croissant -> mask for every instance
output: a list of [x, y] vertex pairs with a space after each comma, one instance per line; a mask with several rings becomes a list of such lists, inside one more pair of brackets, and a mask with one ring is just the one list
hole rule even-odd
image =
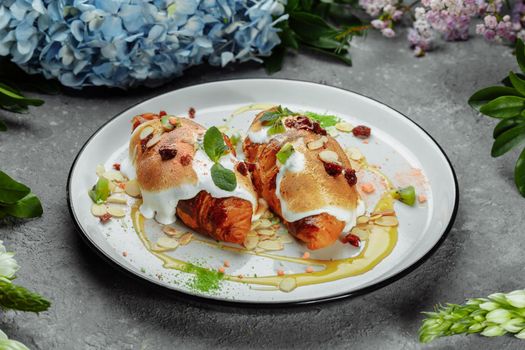
[[[269, 207], [282, 218], [290, 233], [303, 242], [312, 250], [329, 246], [337, 240], [341, 233], [355, 225], [356, 218], [363, 210], [363, 205], [355, 188], [356, 176], [345, 153], [337, 141], [326, 133], [318, 123], [304, 116], [298, 115], [283, 116], [277, 123], [282, 123], [282, 131], [269, 136], [268, 131], [273, 127], [260, 120], [266, 112], [275, 112], [275, 108], [259, 113], [255, 118], [244, 141], [243, 148], [247, 161], [255, 163], [252, 178], [257, 193], [268, 202]], [[277, 158], [278, 152], [286, 146], [294, 150], [283, 165]]]
[[188, 227], [222, 241], [242, 244], [251, 227], [252, 216], [257, 206], [257, 196], [253, 188], [250, 175], [245, 169], [245, 165], [236, 159], [234, 149], [225, 135], [225, 142], [229, 149], [229, 153], [221, 158], [221, 164], [233, 171], [237, 180], [237, 187], [230, 192], [218, 188], [211, 178], [210, 169], [213, 163], [199, 145], [206, 131], [204, 127], [189, 119], [174, 117], [164, 117], [161, 121], [160, 116], [149, 113], [135, 118], [133, 122], [134, 129], [129, 146], [129, 156], [136, 173], [137, 181], [141, 189], [143, 200], [140, 211], [147, 218], [155, 218], [159, 223], [166, 224], [174, 222], [177, 216]]

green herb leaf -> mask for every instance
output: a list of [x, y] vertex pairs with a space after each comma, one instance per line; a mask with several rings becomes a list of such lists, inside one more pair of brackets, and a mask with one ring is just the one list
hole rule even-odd
[[497, 137], [492, 147], [491, 153], [492, 157], [498, 157], [504, 154], [513, 148], [520, 145], [525, 144], [525, 125], [521, 125], [513, 128], [504, 132]]
[[[500, 82], [507, 87], [513, 87], [512, 83], [509, 77], [510, 76], [507, 76]], [[518, 78], [525, 80], [525, 75], [521, 73], [515, 73]]]
[[307, 46], [310, 50], [318, 52], [333, 58], [342, 62], [348, 65], [348, 66], [352, 66], [352, 62], [351, 58], [347, 56], [348, 52], [347, 50], [343, 50], [338, 52], [333, 52], [321, 49], [313, 46], [308, 46], [307, 44]]
[[286, 51], [286, 48], [281, 45], [273, 49], [271, 56], [264, 58], [264, 65], [267, 73], [271, 75], [272, 74], [281, 70]]
[[509, 118], [503, 119], [499, 122], [498, 123], [494, 129], [493, 134], [493, 138], [495, 139], [504, 132], [513, 128], [514, 127], [519, 125], [525, 122], [525, 119], [521, 117], [511, 117], [513, 118]]
[[4, 122], [0, 120], [0, 132], [8, 131], [7, 130], [7, 126]]
[[506, 96], [520, 96], [519, 92], [515, 89], [511, 87], [499, 86], [492, 86], [479, 90], [470, 97], [468, 101], [469, 105], [473, 108], [479, 111], [482, 106], [495, 99], [499, 97]]
[[511, 71], [509, 74], [509, 78], [513, 86], [521, 95], [525, 96], [525, 80], [523, 80], [517, 76], [514, 72]]
[[414, 206], [416, 198], [416, 194], [414, 186], [407, 186], [409, 187], [401, 188], [395, 191], [393, 195], [395, 199], [399, 200], [401, 202], [410, 206]]
[[521, 195], [525, 197], [525, 148], [521, 153], [516, 163], [514, 171], [514, 175], [515, 183]]
[[495, 99], [484, 105], [480, 109], [481, 113], [491, 117], [498, 118], [506, 118], [518, 116], [521, 112], [525, 105], [525, 98], [521, 97], [513, 96], [503, 96]]
[[516, 42], [516, 58], [520, 68], [523, 73], [525, 73], [525, 47], [523, 41], [519, 38]]
[[281, 133], [283, 133], [286, 131], [281, 119], [280, 119], [276, 122], [268, 129], [267, 134], [270, 136]]
[[104, 203], [110, 194], [109, 180], [105, 179], [107, 178], [100, 177], [97, 182], [93, 189], [88, 192], [89, 195], [93, 202], [99, 204]]
[[203, 144], [204, 150], [208, 156], [212, 161], [217, 162], [224, 154], [228, 149], [225, 143], [223, 135], [217, 127], [213, 126], [207, 130], [205, 134]]
[[215, 163], [211, 169], [211, 176], [214, 183], [219, 188], [230, 192], [234, 190], [237, 186], [236, 174], [232, 171], [223, 167], [220, 163]]
[[292, 154], [294, 152], [294, 148], [292, 144], [288, 142], [289, 143], [284, 144], [276, 155], [277, 160], [282, 164], [285, 164], [288, 159]]
[[341, 121], [340, 118], [334, 115], [324, 115], [311, 112], [305, 112], [305, 115], [309, 118], [318, 122], [322, 128], [326, 128], [332, 126], [334, 126]]
[[0, 170], [0, 203], [7, 204], [12, 204], [20, 200], [26, 196], [30, 193], [30, 189], [26, 186], [16, 181]]
[[50, 307], [50, 302], [38, 294], [32, 292], [23, 287], [11, 283], [4, 280], [0, 280], [0, 306], [10, 309], [33, 312], [41, 312], [46, 310]]
[[0, 210], [6, 214], [18, 218], [32, 218], [41, 216], [43, 212], [42, 206], [39, 199], [32, 193], [30, 193], [20, 200], [15, 203], [4, 206], [0, 206]]

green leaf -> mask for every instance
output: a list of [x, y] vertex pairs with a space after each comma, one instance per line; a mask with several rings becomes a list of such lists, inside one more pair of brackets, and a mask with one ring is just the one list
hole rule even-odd
[[272, 52], [271, 56], [264, 58], [264, 64], [267, 74], [272, 74], [281, 70], [286, 51], [285, 47], [281, 45], [277, 46]]
[[18, 93], [18, 91], [4, 84], [0, 83], [0, 93], [3, 97], [13, 101], [13, 104], [22, 104], [26, 105], [39, 106], [43, 104], [44, 102], [43, 100], [26, 98], [22, 95]]
[[518, 189], [518, 190], [523, 197], [525, 197], [525, 148], [521, 153], [516, 163], [514, 171], [514, 175], [515, 183]]
[[348, 66], [352, 66], [352, 62], [351, 58], [346, 55], [348, 54], [347, 50], [343, 50], [339, 52], [334, 52], [317, 48], [317, 47], [306, 45], [306, 47], [313, 51], [315, 51], [323, 54], [340, 61], [348, 65]]
[[1, 210], [6, 214], [18, 218], [31, 218], [38, 217], [42, 215], [43, 211], [40, 201], [33, 193], [29, 193], [29, 194], [20, 200], [13, 204], [6, 205], [1, 207]]
[[100, 177], [97, 182], [96, 184], [88, 193], [93, 202], [99, 204], [104, 203], [110, 194], [110, 189], [109, 182], [106, 178]]
[[4, 122], [0, 120], [0, 132], [3, 132], [7, 130], [7, 126]]
[[521, 112], [525, 105], [525, 98], [521, 97], [513, 96], [503, 96], [495, 99], [482, 106], [479, 111], [483, 114], [491, 117], [498, 118], [506, 118], [518, 116]]
[[213, 126], [207, 130], [205, 134], [203, 144], [204, 150], [208, 156], [212, 161], [217, 162], [228, 149], [225, 143], [223, 135], [217, 127]]
[[469, 98], [468, 102], [471, 107], [479, 111], [482, 106], [495, 99], [499, 97], [506, 96], [520, 96], [519, 92], [515, 89], [511, 87], [499, 86], [492, 86], [477, 91]]
[[334, 115], [325, 115], [319, 114], [312, 112], [305, 112], [305, 115], [309, 118], [314, 120], [318, 122], [322, 128], [326, 128], [332, 126], [334, 126], [341, 121], [340, 118]]
[[504, 154], [510, 150], [514, 147], [525, 143], [525, 125], [520, 125], [502, 133], [502, 134], [497, 137], [493, 145], [491, 152], [492, 157], [498, 157]]
[[15, 340], [7, 339], [0, 339], [0, 349], [5, 350], [29, 350], [25, 345]]
[[307, 12], [295, 12], [290, 16], [289, 21], [290, 28], [298, 35], [300, 39], [306, 43], [314, 42], [318, 40], [322, 37], [328, 37], [337, 35], [337, 31], [321, 17]]
[[514, 118], [509, 118], [503, 119], [498, 123], [494, 129], [493, 134], [493, 138], [495, 139], [496, 138], [504, 132], [513, 128], [514, 127], [519, 125], [525, 122], [525, 119], [521, 117], [512, 117]]
[[283, 133], [286, 131], [281, 119], [280, 119], [276, 122], [268, 129], [267, 134], [270, 136], [281, 133]]
[[[500, 82], [504, 85], [508, 87], [513, 87], [512, 83], [509, 76], [507, 76]], [[525, 80], [525, 75], [521, 73], [515, 73], [515, 75], [521, 79]]]
[[286, 26], [282, 28], [282, 32], [280, 34], [280, 38], [284, 47], [286, 47], [291, 48], [296, 50], [299, 49], [299, 45], [298, 41], [297, 36], [294, 31], [293, 31], [287, 26]]
[[525, 47], [523, 41], [519, 38], [516, 42], [516, 58], [519, 66], [522, 72], [525, 73]]
[[26, 196], [30, 193], [30, 189], [23, 184], [16, 181], [0, 170], [0, 203], [11, 204], [16, 202], [20, 200]]
[[50, 302], [38, 294], [30, 291], [25, 288], [0, 279], [0, 306], [10, 309], [33, 312], [41, 312], [46, 310], [50, 307]]
[[414, 186], [407, 186], [409, 187], [401, 188], [395, 191], [393, 195], [395, 199], [399, 200], [401, 202], [410, 206], [414, 206], [416, 198], [416, 194]]
[[282, 164], [285, 164], [288, 159], [292, 154], [294, 152], [294, 148], [292, 144], [288, 142], [289, 143], [284, 144], [276, 155], [277, 160]]
[[511, 71], [509, 74], [509, 78], [511, 81], [511, 82], [514, 87], [520, 94], [525, 96], [525, 80], [520, 79], [515, 73]]
[[213, 181], [216, 186], [223, 190], [231, 192], [236, 189], [237, 183], [236, 176], [234, 172], [230, 170], [225, 168], [219, 163], [215, 163], [211, 169], [211, 176]]

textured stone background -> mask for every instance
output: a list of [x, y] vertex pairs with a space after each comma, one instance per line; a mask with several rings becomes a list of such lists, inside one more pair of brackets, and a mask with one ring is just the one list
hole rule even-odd
[[[444, 148], [456, 169], [460, 185], [460, 209], [452, 232], [436, 254], [410, 275], [380, 290], [364, 296], [332, 303], [299, 308], [264, 311], [194, 305], [161, 294], [113, 270], [86, 247], [77, 233], [67, 208], [66, 183], [70, 165], [82, 145], [99, 126], [123, 109], [140, 100], [174, 89], [197, 83], [231, 78], [266, 77], [264, 70], [256, 65], [245, 65], [223, 70], [200, 68], [191, 70], [182, 78], [156, 90], [142, 89], [126, 93], [102, 91], [66, 92], [57, 96], [45, 96], [46, 104], [27, 115], [1, 114], [9, 126], [9, 131], [0, 135], [0, 167], [28, 185], [40, 196], [45, 208], [45, 216], [36, 220], [20, 222], [10, 221], [0, 227], [0, 237], [9, 249], [15, 250], [21, 266], [18, 282], [42, 293], [53, 301], [52, 309], [40, 315], [6, 312], [0, 318], [0, 326], [10, 337], [22, 341], [33, 349], [160, 349], [183, 348], [198, 349], [215, 348], [321, 348], [412, 349], [421, 347], [417, 341], [417, 330], [422, 318], [419, 312], [430, 309], [438, 302], [460, 302], [467, 296], [484, 296], [493, 292], [524, 288], [523, 239], [525, 201], [514, 188], [512, 173], [517, 151], [497, 160], [490, 158], [491, 134], [495, 122], [477, 115], [466, 105], [467, 98], [477, 89], [496, 82], [517, 65], [509, 49], [474, 39], [464, 43], [450, 43], [423, 59], [412, 58], [403, 37], [389, 42], [372, 32], [367, 39], [354, 40], [352, 52], [355, 67], [351, 68], [311, 55], [289, 57], [283, 70], [274, 77], [293, 78], [324, 83], [353, 90], [384, 102], [412, 118], [429, 132]], [[525, 344], [509, 336], [492, 339], [475, 336], [458, 336], [439, 340], [426, 347], [433, 349], [522, 349]]]

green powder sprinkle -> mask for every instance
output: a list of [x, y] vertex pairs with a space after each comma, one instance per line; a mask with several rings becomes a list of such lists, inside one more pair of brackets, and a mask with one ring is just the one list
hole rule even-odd
[[213, 271], [206, 268], [189, 263], [186, 267], [184, 271], [188, 273], [192, 273], [194, 276], [188, 286], [194, 290], [202, 292], [211, 292], [220, 289], [220, 282], [223, 278], [224, 274], [217, 271]]

